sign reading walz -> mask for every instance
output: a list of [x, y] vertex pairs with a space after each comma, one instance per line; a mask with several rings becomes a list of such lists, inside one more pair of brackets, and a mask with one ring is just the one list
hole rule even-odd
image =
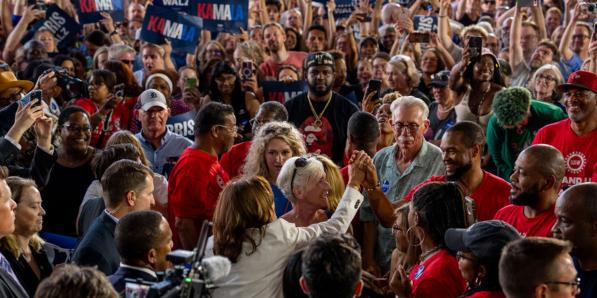
[[114, 22], [122, 22], [124, 19], [124, 0], [73, 0], [75, 5], [79, 16], [79, 21], [81, 24], [94, 23], [98, 22], [102, 19], [101, 12], [106, 12], [110, 14]]
[[34, 24], [27, 35], [22, 39], [23, 43], [33, 38], [34, 33], [43, 27], [51, 32], [56, 40], [59, 49], [68, 49], [76, 39], [82, 28], [77, 22], [64, 11], [60, 9], [57, 5], [52, 5], [47, 8], [45, 19], [39, 21]]
[[154, 5], [167, 8], [201, 18], [203, 21], [203, 28], [212, 32], [225, 32], [236, 33], [240, 32], [240, 28], [247, 28], [248, 10], [248, 1], [244, 0], [154, 0]]
[[157, 44], [163, 44], [167, 38], [171, 43], [172, 48], [189, 53], [193, 52], [200, 35], [200, 30], [203, 26], [203, 21], [199, 18], [184, 14], [178, 12], [170, 9], [154, 5], [149, 5], [142, 24], [140, 38], [141, 40]]

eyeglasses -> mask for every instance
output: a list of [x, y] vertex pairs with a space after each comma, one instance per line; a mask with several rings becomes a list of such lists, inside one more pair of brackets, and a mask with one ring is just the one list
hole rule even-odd
[[581, 279], [578, 277], [571, 281], [567, 282], [561, 281], [547, 281], [543, 283], [548, 284], [550, 284], [563, 285], [572, 287], [574, 291], [574, 295], [576, 295], [580, 293], [580, 285]]
[[125, 64], [129, 65], [133, 65], [134, 64], [134, 60], [121, 59], [120, 61]]
[[574, 35], [573, 34], [572, 39], [580, 39], [582, 40], [590, 38], [590, 36], [586, 35]]
[[238, 128], [235, 124], [233, 127], [231, 127], [224, 125], [215, 125], [215, 127], [221, 127], [225, 129], [229, 132], [236, 134], [238, 132]]
[[401, 132], [406, 128], [408, 132], [412, 134], [416, 132], [419, 129], [420, 125], [413, 123], [407, 124], [397, 123], [393, 125], [394, 129], [399, 133], [403, 133]]
[[87, 132], [91, 131], [91, 127], [89, 126], [81, 126], [70, 124], [66, 124], [62, 127], [64, 127], [70, 132]]
[[294, 180], [296, 176], [297, 170], [299, 168], [305, 167], [308, 163], [308, 161], [307, 159], [303, 157], [300, 157], [296, 159], [294, 164], [295, 166], [291, 180], [291, 185], [290, 183], [291, 188], [290, 188], [292, 192]]
[[536, 80], [542, 80], [546, 82], [550, 82], [551, 81], [555, 82], [558, 80], [555, 78], [550, 76], [542, 75], [537, 75], [536, 78]]
[[496, 1], [495, 0], [491, 1], [493, 0], [484, 0], [483, 2], [484, 4], [488, 4], [495, 5], [496, 3]]
[[464, 254], [464, 252], [458, 251], [456, 254], [457, 261], [458, 260], [464, 259], [473, 262], [477, 262], [477, 260], [475, 258], [469, 257]]

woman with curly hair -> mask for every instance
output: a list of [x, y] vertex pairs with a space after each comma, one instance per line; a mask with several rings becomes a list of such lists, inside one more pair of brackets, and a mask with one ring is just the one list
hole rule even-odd
[[283, 165], [290, 157], [304, 155], [306, 151], [301, 133], [291, 124], [286, 122], [271, 122], [262, 126], [254, 138], [251, 144], [243, 171], [247, 175], [255, 175], [265, 177], [269, 182], [274, 194], [275, 208], [277, 216], [281, 216], [291, 209], [291, 205], [277, 185], [276, 181]]

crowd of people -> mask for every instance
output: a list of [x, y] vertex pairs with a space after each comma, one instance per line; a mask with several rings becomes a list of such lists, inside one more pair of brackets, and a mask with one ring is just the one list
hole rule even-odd
[[[208, 236], [204, 256], [223, 256], [231, 262], [230, 273], [213, 281], [212, 297], [597, 297], [597, 31], [597, 4], [578, 0], [445, 0], [355, 1], [347, 18], [335, 17], [336, 1], [288, 0], [248, 0], [246, 26], [239, 33], [202, 31], [194, 52], [183, 53], [170, 42], [155, 44], [142, 40], [140, 32], [148, 7], [165, 1], [124, 0], [124, 20], [118, 23], [104, 11], [99, 22], [84, 24], [77, 38], [65, 41], [51, 28], [36, 25], [46, 18], [46, 8], [54, 6], [79, 21], [75, 5], [69, 0], [0, 0], [0, 297], [119, 297], [127, 293], [127, 279], [158, 283], [161, 272], [173, 267], [166, 257], [173, 249], [194, 250], [200, 238]], [[305, 89], [296, 95], [272, 99], [263, 87], [273, 81], [285, 86], [304, 81]], [[208, 235], [201, 231], [205, 220], [214, 223]], [[431, 20], [432, 26], [422, 26], [421, 19]]]

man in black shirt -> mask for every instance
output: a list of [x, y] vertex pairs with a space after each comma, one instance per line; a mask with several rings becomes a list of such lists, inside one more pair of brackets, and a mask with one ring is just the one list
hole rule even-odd
[[333, 57], [327, 52], [316, 52], [308, 55], [304, 63], [304, 70], [307, 81], [308, 91], [300, 94], [286, 102], [285, 106], [289, 114], [289, 121], [295, 125], [303, 134], [308, 152], [319, 152], [328, 156], [338, 165], [343, 165], [344, 151], [346, 143], [346, 134], [348, 122], [351, 115], [358, 111], [357, 107], [346, 98], [332, 91], [335, 74], [335, 65]]

